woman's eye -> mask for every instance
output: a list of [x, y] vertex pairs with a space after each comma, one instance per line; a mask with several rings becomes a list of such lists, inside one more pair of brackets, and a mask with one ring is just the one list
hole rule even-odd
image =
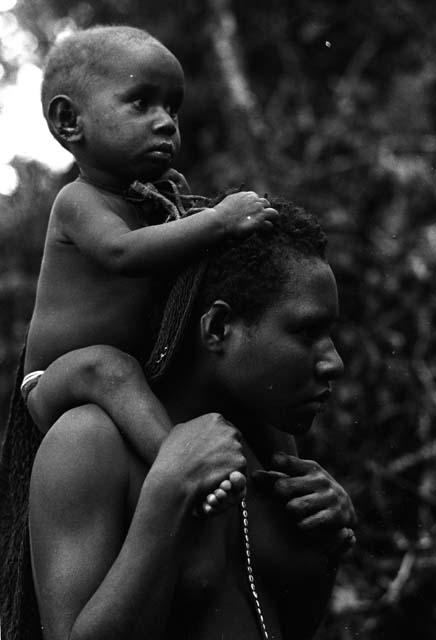
[[300, 338], [303, 343], [307, 345], [313, 345], [317, 340], [321, 339], [324, 334], [322, 330], [315, 328], [311, 329], [300, 330], [299, 334]]
[[314, 332], [310, 331], [311, 330], [308, 330], [304, 331], [298, 332], [303, 343], [308, 344], [312, 344], [312, 343], [315, 339], [315, 337]]

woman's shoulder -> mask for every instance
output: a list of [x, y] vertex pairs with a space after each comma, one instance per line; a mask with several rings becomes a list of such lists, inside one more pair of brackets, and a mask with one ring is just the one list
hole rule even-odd
[[72, 409], [64, 414], [46, 434], [37, 452], [32, 473], [32, 489], [50, 493], [52, 501], [58, 495], [62, 498], [65, 493], [70, 496], [90, 493], [90, 486], [95, 496], [103, 489], [105, 493], [109, 489], [118, 494], [126, 490], [129, 482], [130, 454], [118, 429], [109, 417], [96, 405], [86, 405]]

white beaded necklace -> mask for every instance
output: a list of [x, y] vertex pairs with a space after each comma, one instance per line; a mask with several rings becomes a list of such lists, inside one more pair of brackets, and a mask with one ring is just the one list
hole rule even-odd
[[248, 512], [245, 498], [242, 498], [240, 502], [243, 521], [243, 527], [244, 545], [246, 564], [247, 575], [250, 589], [253, 599], [260, 629], [263, 640], [269, 640], [269, 636], [266, 627], [257, 591], [256, 586], [252, 563], [252, 556], [248, 525]]

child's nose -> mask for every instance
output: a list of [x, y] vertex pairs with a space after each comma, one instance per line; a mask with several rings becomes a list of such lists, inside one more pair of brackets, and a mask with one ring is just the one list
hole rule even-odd
[[170, 113], [166, 109], [162, 107], [156, 107], [153, 111], [152, 115], [153, 121], [153, 131], [159, 133], [164, 133], [168, 135], [171, 135], [176, 132], [177, 128], [174, 120]]

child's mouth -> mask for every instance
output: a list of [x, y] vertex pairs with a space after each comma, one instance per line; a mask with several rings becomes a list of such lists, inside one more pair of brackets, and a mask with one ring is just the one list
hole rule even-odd
[[146, 156], [150, 159], [160, 162], [170, 162], [173, 157], [173, 148], [171, 144], [163, 144], [150, 149], [146, 152]]
[[153, 150], [151, 150], [146, 154], [149, 156], [161, 159], [170, 159], [172, 158], [172, 154], [170, 152], [157, 149]]

